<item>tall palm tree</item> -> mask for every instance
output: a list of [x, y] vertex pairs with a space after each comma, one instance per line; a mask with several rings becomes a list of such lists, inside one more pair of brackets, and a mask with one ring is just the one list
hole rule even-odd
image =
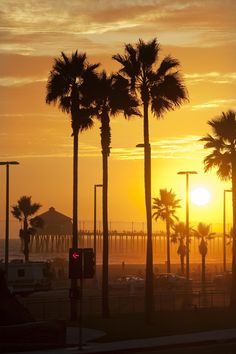
[[202, 274], [201, 279], [203, 284], [205, 283], [206, 275], [206, 262], [205, 262], [208, 251], [208, 241], [212, 239], [213, 239], [215, 234], [210, 232], [211, 225], [208, 225], [200, 222], [197, 227], [197, 230], [194, 230], [194, 236], [198, 238], [200, 240], [199, 247], [199, 253], [201, 254], [202, 260]]
[[14, 217], [20, 221], [21, 225], [20, 234], [21, 240], [23, 243], [23, 251], [25, 258], [25, 262], [29, 262], [29, 250], [30, 236], [34, 235], [36, 231], [36, 228], [43, 228], [43, 221], [39, 216], [32, 217], [41, 207], [41, 205], [37, 203], [32, 203], [31, 196], [22, 196], [17, 202], [17, 204], [12, 206], [11, 212]]
[[231, 110], [224, 112], [219, 116], [207, 122], [212, 127], [213, 135], [209, 134], [201, 139], [201, 141], [205, 142], [204, 148], [209, 149], [213, 149], [212, 153], [206, 156], [204, 160], [205, 167], [205, 171], [207, 171], [214, 167], [217, 167], [217, 175], [223, 180], [230, 180], [232, 184], [232, 195], [233, 217], [233, 243], [232, 266], [232, 281], [230, 305], [235, 312], [236, 310], [236, 112]]
[[173, 243], [177, 243], [178, 241], [178, 247], [177, 252], [180, 257], [181, 273], [183, 276], [185, 272], [185, 258], [187, 250], [186, 249], [186, 227], [185, 223], [181, 222], [180, 222], [173, 225], [172, 228], [174, 232], [171, 236], [171, 240]]
[[176, 209], [180, 207], [179, 203], [181, 199], [176, 199], [176, 195], [171, 188], [169, 192], [167, 189], [160, 189], [160, 198], [153, 198], [153, 209], [156, 211], [153, 213], [153, 217], [156, 221], [159, 218], [165, 221], [166, 221], [166, 225], [167, 245], [167, 272], [169, 273], [171, 272], [170, 249], [170, 228], [174, 225], [174, 221], [179, 219], [176, 215]]
[[187, 98], [187, 93], [178, 70], [179, 65], [179, 61], [169, 56], [165, 57], [157, 68], [157, 64], [160, 48], [159, 43], [154, 39], [146, 43], [140, 39], [134, 46], [130, 44], [125, 44], [125, 51], [124, 55], [117, 54], [113, 56], [113, 59], [119, 62], [122, 66], [119, 73], [124, 76], [128, 81], [131, 92], [135, 93], [143, 110], [144, 162], [145, 196], [147, 227], [147, 245], [146, 268], [146, 293], [145, 298], [146, 318], [147, 322], [151, 321], [154, 307], [153, 288], [153, 261], [152, 238], [151, 183], [151, 150], [149, 140], [149, 108], [151, 108], [153, 114], [159, 118], [166, 112], [180, 106]]
[[[78, 139], [79, 133], [92, 127], [93, 121], [91, 117], [92, 111], [91, 102], [93, 98], [93, 92], [92, 87], [97, 75], [95, 71], [99, 64], [89, 65], [86, 54], [75, 51], [70, 57], [66, 56], [62, 51], [61, 57], [55, 59], [54, 64], [48, 78], [47, 87], [46, 103], [51, 104], [51, 103], [58, 104], [59, 109], [70, 115], [73, 140], [73, 240], [72, 244], [73, 248], [78, 248]], [[71, 299], [71, 319], [77, 319], [77, 311], [76, 300]], [[77, 284], [77, 280], [71, 279], [71, 290], [76, 290]]]
[[101, 144], [102, 150], [103, 172], [103, 266], [102, 289], [102, 311], [103, 317], [109, 317], [109, 312], [108, 283], [109, 279], [108, 270], [109, 257], [108, 232], [108, 159], [110, 152], [111, 133], [110, 122], [110, 116], [114, 116], [119, 113], [123, 113], [125, 117], [129, 117], [134, 114], [137, 116], [138, 112], [136, 108], [138, 104], [134, 96], [130, 94], [127, 84], [127, 80], [116, 74], [106, 75], [108, 74], [104, 71], [98, 76], [96, 84], [94, 87], [96, 97], [94, 103], [94, 111], [101, 123]]

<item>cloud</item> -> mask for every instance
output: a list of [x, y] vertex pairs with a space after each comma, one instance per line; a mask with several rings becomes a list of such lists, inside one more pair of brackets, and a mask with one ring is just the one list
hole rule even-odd
[[221, 107], [223, 109], [226, 107], [231, 107], [232, 110], [235, 106], [236, 108], [236, 99], [217, 99], [206, 102], [190, 106], [193, 111], [200, 110], [215, 108]]
[[187, 83], [191, 85], [197, 84], [202, 82], [206, 82], [216, 84], [232, 84], [236, 83], [236, 72], [225, 73], [213, 72], [208, 72], [204, 73], [188, 73], [184, 74], [184, 78], [185, 78]]
[[[19, 132], [14, 134], [14, 137], [16, 144], [24, 139], [25, 143], [22, 148], [22, 152], [15, 153], [15, 151], [11, 150], [7, 153], [1, 154], [1, 158], [9, 158], [13, 159], [28, 158], [72, 158], [73, 154], [73, 142], [71, 138], [58, 135], [57, 129], [49, 128], [44, 128], [41, 132], [39, 137], [32, 140], [30, 136], [25, 136], [24, 132]], [[178, 138], [163, 139], [156, 142], [155, 141], [151, 142], [152, 159], [202, 159], [203, 153], [203, 144], [199, 140], [202, 136], [189, 135]], [[111, 148], [111, 159], [118, 160], [143, 160], [144, 157], [143, 148], [118, 147], [120, 148]], [[81, 141], [79, 151], [79, 158], [92, 158], [101, 156], [101, 147], [96, 145], [83, 142]], [[49, 139], [52, 141], [57, 140], [57, 144], [52, 144], [50, 148], [48, 146], [44, 147], [44, 141]], [[8, 139], [8, 137], [3, 131], [2, 139]]]
[[80, 46], [92, 53], [111, 50], [116, 40], [120, 45], [127, 37], [128, 41], [133, 40], [140, 33], [144, 37], [156, 35], [158, 29], [158, 36], [164, 44], [186, 45], [191, 47], [195, 45], [202, 47], [235, 42], [235, 11], [236, 5], [233, 0], [222, 2], [218, 0], [211, 0], [206, 2], [201, 0], [191, 2], [186, 0], [167, 1], [161, 0], [141, 0], [137, 1], [121, 0], [115, 0], [111, 1], [101, 0], [68, 1], [64, 0], [43, 0], [39, 3], [31, 0], [25, 0], [20, 2], [16, 0], [1, 0], [0, 7], [1, 33], [2, 43], [1, 51], [29, 54], [50, 54], [55, 55], [59, 49], [66, 50]]
[[[203, 144], [199, 140], [201, 136], [190, 135], [179, 138], [162, 139], [156, 142], [155, 141], [151, 142], [151, 151], [152, 159], [201, 159], [203, 155], [202, 152], [203, 148]], [[112, 158], [120, 160], [137, 160], [144, 158], [143, 148], [113, 148], [111, 151]]]

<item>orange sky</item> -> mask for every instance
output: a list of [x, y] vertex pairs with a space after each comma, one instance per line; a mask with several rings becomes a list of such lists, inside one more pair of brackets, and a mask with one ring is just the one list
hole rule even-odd
[[[170, 54], [181, 61], [181, 68], [189, 94], [190, 102], [179, 109], [166, 115], [164, 120], [158, 121], [150, 115], [150, 138], [152, 149], [152, 182], [153, 197], [157, 196], [159, 188], [173, 188], [179, 198], [183, 199], [183, 207], [178, 216], [184, 220], [185, 179], [177, 174], [179, 170], [193, 169], [199, 171], [199, 175], [191, 177], [191, 189], [203, 185], [213, 194], [209, 206], [201, 207], [191, 206], [191, 219], [195, 221], [222, 223], [222, 197], [224, 188], [230, 189], [230, 183], [219, 181], [214, 173], [204, 174], [202, 161], [205, 155], [199, 138], [209, 132], [207, 121], [224, 111], [236, 108], [236, 70], [235, 66], [236, 42], [236, 2], [232, 0], [219, 1], [151, 0], [75, 1], [51, 0], [34, 1], [0, 0], [1, 37], [0, 55], [0, 161], [18, 160], [20, 165], [11, 167], [11, 205], [22, 195], [32, 195], [33, 200], [42, 203], [42, 212], [51, 206], [68, 215], [72, 215], [72, 141], [69, 117], [62, 113], [56, 108], [45, 104], [46, 81], [53, 62], [53, 57], [57, 57], [62, 50], [69, 54], [76, 49], [87, 54], [91, 62], [100, 62], [107, 71], [115, 70], [119, 67], [110, 59], [113, 54], [122, 53], [124, 43], [135, 43], [140, 38], [146, 41], [156, 37], [162, 46], [161, 57]], [[122, 116], [112, 119], [112, 147], [109, 165], [109, 219], [113, 221], [145, 221], [143, 178], [143, 151], [134, 147], [143, 140], [142, 131], [143, 127], [141, 118], [134, 118], [127, 121]], [[87, 221], [93, 218], [93, 185], [102, 181], [99, 124], [95, 123], [94, 129], [80, 135], [79, 160], [79, 219]], [[4, 237], [5, 169], [0, 167], [0, 237]], [[227, 201], [230, 220], [230, 197]]]

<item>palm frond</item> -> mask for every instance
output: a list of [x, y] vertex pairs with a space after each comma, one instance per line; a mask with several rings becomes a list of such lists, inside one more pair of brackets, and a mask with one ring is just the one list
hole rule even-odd
[[163, 77], [167, 75], [171, 69], [177, 69], [180, 64], [180, 62], [175, 58], [170, 57], [172, 56], [166, 56], [162, 61], [160, 65], [155, 74], [158, 81]]
[[209, 121], [208, 122], [208, 123], [212, 128], [215, 135], [224, 139], [230, 143], [230, 144], [234, 144], [236, 140], [236, 112], [232, 110], [228, 110], [230, 111], [224, 112], [219, 116]]
[[137, 48], [138, 56], [137, 60], [141, 63], [141, 66], [144, 71], [149, 71], [151, 68], [156, 62], [157, 61], [160, 48], [160, 46], [156, 39], [155, 37], [154, 39], [146, 43], [141, 39], [140, 38], [137, 44]]
[[[162, 116], [166, 111], [173, 110], [178, 107], [184, 102], [188, 100], [188, 94], [186, 89], [178, 72], [172, 74], [166, 75], [161, 82], [158, 82], [153, 85], [151, 89], [152, 105], [153, 112], [158, 116]], [[162, 102], [158, 100], [162, 99]]]
[[12, 205], [12, 209], [11, 212], [14, 217], [20, 221], [22, 221], [22, 214], [20, 209], [18, 205], [14, 205], [13, 207]]

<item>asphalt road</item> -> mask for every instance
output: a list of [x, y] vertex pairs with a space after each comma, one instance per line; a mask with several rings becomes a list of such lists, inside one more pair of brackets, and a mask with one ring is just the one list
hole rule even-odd
[[167, 348], [160, 350], [162, 349], [154, 350], [156, 349], [152, 349], [145, 351], [125, 351], [121, 353], [124, 354], [156, 354], [235, 354], [236, 352], [236, 342], [232, 342], [234, 343], [223, 343], [211, 344], [195, 346], [191, 346], [175, 348], [167, 349]]

